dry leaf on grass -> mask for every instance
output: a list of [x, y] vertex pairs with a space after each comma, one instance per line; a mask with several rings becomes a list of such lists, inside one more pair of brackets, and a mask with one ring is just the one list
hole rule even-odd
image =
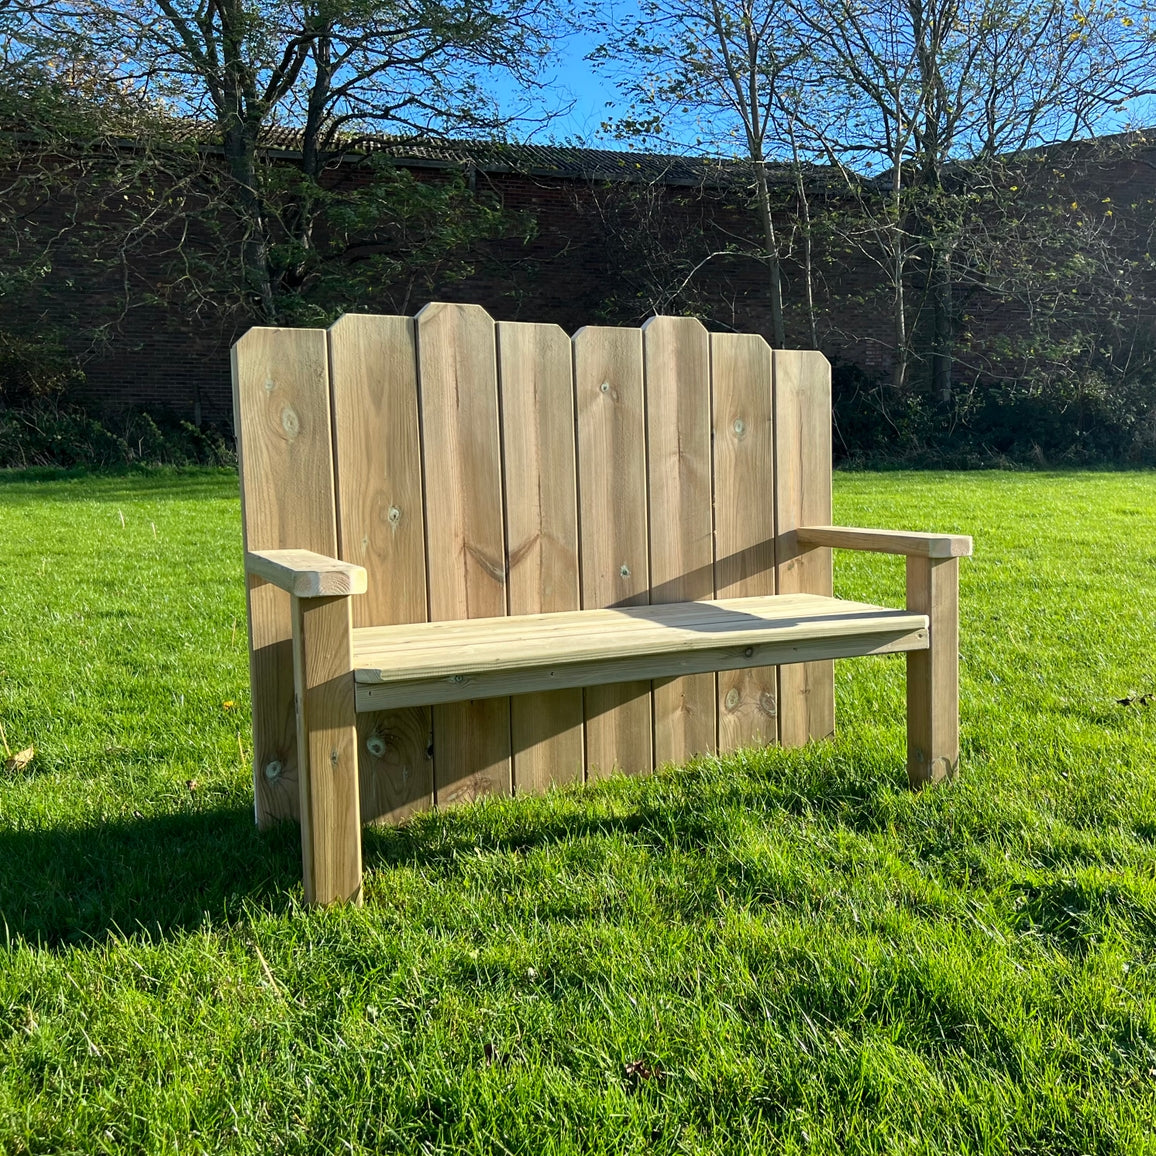
[[664, 1078], [664, 1073], [658, 1064], [651, 1065], [646, 1060], [640, 1059], [624, 1064], [624, 1073], [630, 1092], [636, 1091], [643, 1081], [653, 1080], [661, 1082]]
[[32, 762], [35, 754], [35, 747], [28, 747], [10, 756], [5, 763], [5, 770], [10, 773], [14, 773], [22, 771]]

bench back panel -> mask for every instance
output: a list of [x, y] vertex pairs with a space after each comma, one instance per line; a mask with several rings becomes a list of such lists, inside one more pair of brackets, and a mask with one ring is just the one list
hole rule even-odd
[[[801, 524], [831, 521], [829, 369], [820, 354], [770, 350], [760, 336], [709, 333], [695, 319], [656, 317], [640, 329], [587, 326], [570, 339], [556, 326], [494, 321], [478, 306], [434, 304], [411, 318], [346, 315], [327, 331], [251, 330], [235, 348], [234, 371], [247, 548], [313, 548], [367, 567], [370, 592], [353, 600], [355, 626], [806, 591], [830, 594], [830, 550], [798, 552], [789, 531]], [[396, 820], [417, 809], [494, 792], [539, 791], [555, 783], [681, 761], [697, 753], [829, 733], [832, 723], [830, 662], [488, 700], [358, 717], [363, 817]], [[291, 672], [287, 701], [281, 651], [265, 650], [264, 666], [254, 656], [254, 713], [262, 700], [262, 726], [283, 731], [275, 790], [260, 781], [265, 746], [257, 753], [258, 807], [294, 812]], [[265, 632], [279, 647], [288, 636], [287, 599], [269, 586], [249, 591], [255, 652]], [[292, 437], [276, 406], [287, 397], [299, 421]]]
[[[326, 333], [317, 330], [251, 329], [233, 349], [233, 383], [245, 548], [257, 550], [295, 546], [333, 556], [337, 546]], [[291, 637], [288, 597], [270, 585], [251, 585], [248, 590], [256, 813], [260, 824], [298, 814], [297, 746]]]
[[[569, 611], [581, 608], [578, 544], [575, 403], [571, 341], [562, 329], [553, 325], [501, 322], [496, 326], [504, 475], [517, 483], [505, 485], [508, 601], [511, 614]], [[542, 792], [551, 785], [582, 780], [585, 763], [583, 696], [581, 688], [511, 698], [510, 726], [514, 782], [518, 791]]]
[[[829, 370], [820, 355], [795, 351], [775, 351], [776, 489], [776, 564], [778, 592], [832, 595], [832, 552], [828, 550], [799, 550], [790, 531], [801, 525], [827, 525], [832, 521], [831, 434]], [[834, 675], [831, 661], [779, 667], [779, 741], [785, 746], [799, 746], [810, 738], [823, 738], [834, 732]]]
[[[775, 450], [773, 406], [766, 400], [772, 397], [773, 377], [772, 351], [761, 337], [738, 334], [715, 334], [710, 337], [714, 415], [714, 513], [716, 597], [724, 598], [775, 594], [775, 509], [773, 481], [768, 482], [768, 463], [774, 464]], [[718, 677], [718, 729], [720, 751], [777, 739], [777, 667], [721, 672]]]
[[[577, 401], [577, 445], [582, 606], [587, 609], [648, 604], [650, 586], [646, 454], [646, 421], [641, 330], [589, 326], [573, 337], [575, 386]], [[631, 774], [653, 767], [653, 728], [650, 683], [636, 682], [585, 689], [587, 778], [609, 775], [616, 768]]]
[[[409, 317], [348, 315], [338, 320], [328, 332], [336, 477], [339, 556], [365, 567], [373, 577], [365, 594], [352, 600], [354, 627], [425, 621], [428, 614], [425, 525], [417, 387], [414, 323]], [[433, 772], [430, 754], [431, 708], [423, 707], [358, 716], [361, 815], [394, 823], [432, 804]]]

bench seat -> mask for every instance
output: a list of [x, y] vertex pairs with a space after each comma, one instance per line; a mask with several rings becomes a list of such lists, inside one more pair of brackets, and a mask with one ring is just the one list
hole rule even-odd
[[927, 615], [816, 595], [781, 595], [363, 628], [353, 630], [352, 648], [358, 712], [426, 705], [558, 689], [725, 670], [924, 649], [928, 647]]

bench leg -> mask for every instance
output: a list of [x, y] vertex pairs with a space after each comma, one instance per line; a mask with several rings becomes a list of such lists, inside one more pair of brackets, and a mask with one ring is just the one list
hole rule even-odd
[[936, 559], [909, 556], [907, 560], [907, 609], [929, 616], [929, 649], [907, 652], [907, 765], [911, 787], [952, 778], [958, 769], [959, 749], [958, 698], [958, 602], [959, 558]]
[[360, 902], [362, 866], [354, 680], [352, 675], [350, 599], [345, 596], [334, 598], [292, 598], [294, 678], [295, 682], [304, 888], [306, 903]]

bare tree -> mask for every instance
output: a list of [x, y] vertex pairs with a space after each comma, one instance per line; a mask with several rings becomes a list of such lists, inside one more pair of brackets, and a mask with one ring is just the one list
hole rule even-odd
[[[11, 0], [24, 17], [21, 33], [26, 43], [83, 44], [91, 58], [106, 60], [111, 74], [158, 97], [193, 122], [210, 122], [224, 151], [233, 203], [240, 226], [236, 257], [256, 313], [269, 323], [278, 321], [279, 272], [272, 253], [277, 235], [289, 235], [294, 253], [311, 250], [319, 205], [318, 186], [324, 169], [361, 134], [375, 131], [401, 134], [494, 131], [505, 122], [486, 90], [486, 79], [496, 71], [528, 82], [545, 54], [553, 16], [552, 0], [345, 0]], [[297, 156], [298, 181], [277, 208], [270, 203], [262, 150], [272, 129], [290, 129], [282, 143]]]
[[740, 155], [749, 165], [765, 263], [773, 344], [781, 348], [786, 343], [782, 267], [785, 242], [777, 222], [770, 173], [775, 156], [782, 156], [783, 137], [778, 130], [782, 120], [791, 121], [778, 86], [799, 62], [802, 47], [783, 18], [788, 11], [782, 0], [643, 0], [639, 15], [624, 37], [617, 28], [606, 28], [616, 34], [597, 50], [595, 59], [618, 66], [622, 89], [632, 104], [632, 112], [613, 127], [620, 134], [667, 141], [692, 130], [697, 146]]
[[930, 362], [935, 393], [945, 401], [951, 397], [954, 342], [953, 286], [958, 282], [957, 260], [967, 245], [963, 227], [978, 194], [991, 199], [1001, 191], [986, 168], [995, 158], [1101, 131], [1126, 105], [1156, 90], [1156, 42], [1148, 35], [1141, 5], [1076, 6], [1052, 0], [791, 0], [793, 21], [808, 43], [810, 76], [802, 79], [801, 118], [821, 157], [839, 168], [860, 209], [856, 240], [865, 251], [871, 248], [891, 290], [895, 348], [893, 385], [906, 387], [912, 356], [910, 285], [920, 283], [931, 312]]

